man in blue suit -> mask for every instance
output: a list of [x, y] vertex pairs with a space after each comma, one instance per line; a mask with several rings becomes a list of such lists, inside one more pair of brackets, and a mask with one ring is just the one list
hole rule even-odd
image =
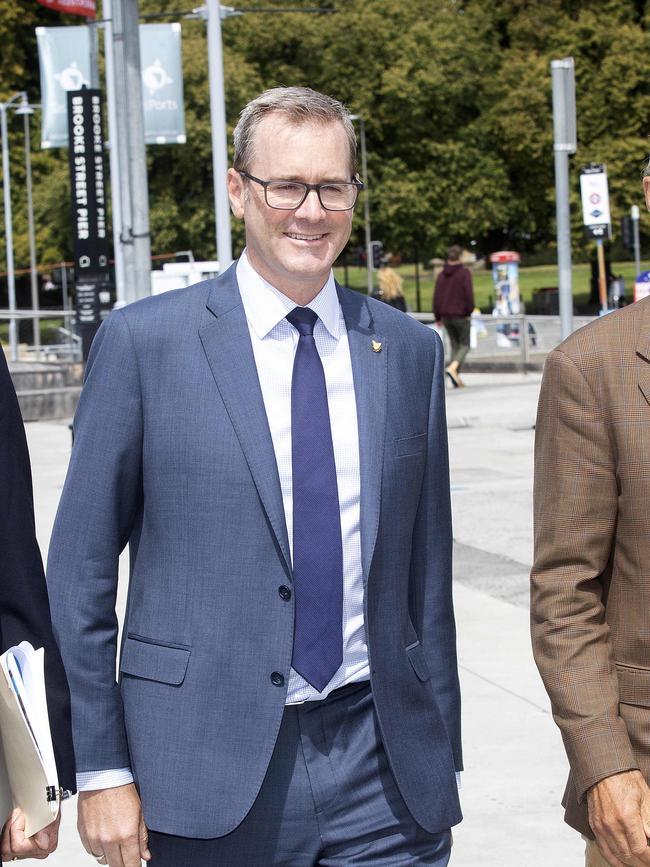
[[[135, 867], [143, 857], [156, 867], [363, 865], [447, 865], [453, 825], [461, 820], [455, 774], [461, 767], [459, 694], [451, 588], [451, 525], [441, 343], [434, 333], [390, 307], [336, 285], [330, 269], [350, 236], [353, 209], [361, 186], [355, 174], [356, 144], [348, 113], [338, 101], [304, 88], [276, 88], [245, 106], [235, 133], [235, 159], [228, 180], [232, 211], [246, 223], [246, 249], [236, 264], [215, 280], [139, 302], [110, 315], [95, 339], [75, 423], [75, 443], [50, 550], [48, 570], [53, 616], [70, 682], [79, 790], [79, 827], [86, 849], [110, 867]], [[118, 555], [129, 543], [131, 572], [117, 684], [115, 678], [117, 627], [115, 613]]]

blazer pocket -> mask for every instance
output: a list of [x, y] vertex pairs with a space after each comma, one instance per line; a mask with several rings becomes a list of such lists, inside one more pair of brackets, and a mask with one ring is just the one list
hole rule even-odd
[[184, 681], [191, 651], [190, 648], [162, 644], [129, 635], [124, 642], [120, 664], [120, 673], [172, 685], [180, 685]]
[[425, 451], [426, 447], [427, 437], [427, 433], [423, 433], [407, 437], [399, 438], [395, 440], [395, 449], [398, 457], [404, 457], [421, 454]]
[[642, 668], [616, 663], [615, 665], [618, 678], [619, 690], [619, 701], [624, 704], [646, 707], [650, 707], [650, 670]]
[[418, 678], [421, 682], [425, 682], [430, 679], [430, 674], [427, 663], [425, 658], [423, 649], [418, 641], [406, 647], [406, 652], [410, 662]]

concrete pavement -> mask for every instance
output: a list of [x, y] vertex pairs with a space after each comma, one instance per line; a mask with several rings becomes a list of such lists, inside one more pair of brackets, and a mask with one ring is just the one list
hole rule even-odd
[[[563, 825], [560, 804], [567, 768], [560, 738], [550, 714], [548, 702], [532, 660], [528, 632], [528, 576], [532, 555], [532, 455], [535, 411], [540, 379], [539, 374], [466, 374], [467, 390], [447, 390], [455, 541], [455, 594], [459, 639], [459, 656], [463, 698], [465, 765], [461, 791], [465, 820], [455, 831], [454, 867], [571, 867], [583, 863], [580, 837]], [[65, 423], [41, 422], [27, 425], [33, 465], [39, 540], [45, 551], [69, 456], [70, 434]], [[66, 802], [60, 848], [47, 862], [54, 867], [88, 867], [95, 862], [84, 853], [76, 837], [74, 805]], [[125, 568], [121, 569], [120, 607], [124, 602]]]

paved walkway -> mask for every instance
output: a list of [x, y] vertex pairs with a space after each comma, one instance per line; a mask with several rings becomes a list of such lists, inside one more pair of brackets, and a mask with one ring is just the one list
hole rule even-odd
[[[532, 554], [531, 508], [533, 427], [540, 378], [538, 374], [466, 374], [467, 390], [447, 390], [454, 517], [456, 601], [464, 714], [465, 772], [462, 779], [462, 801], [466, 820], [455, 831], [454, 867], [574, 867], [583, 863], [581, 841], [563, 822], [559, 803], [567, 770], [560, 738], [549, 711], [548, 702], [532, 660], [528, 634], [528, 575]], [[27, 425], [34, 472], [39, 540], [45, 549], [61, 489], [71, 440], [67, 425], [41, 422]], [[74, 804], [66, 804], [60, 849], [47, 862], [54, 867], [89, 867], [95, 862], [82, 851], [76, 837]]]

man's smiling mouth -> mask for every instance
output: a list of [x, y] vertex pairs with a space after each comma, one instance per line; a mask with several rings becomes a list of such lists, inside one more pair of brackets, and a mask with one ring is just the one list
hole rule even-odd
[[310, 235], [295, 233], [285, 232], [284, 234], [288, 237], [295, 240], [312, 241], [316, 241], [322, 239], [326, 234]]

